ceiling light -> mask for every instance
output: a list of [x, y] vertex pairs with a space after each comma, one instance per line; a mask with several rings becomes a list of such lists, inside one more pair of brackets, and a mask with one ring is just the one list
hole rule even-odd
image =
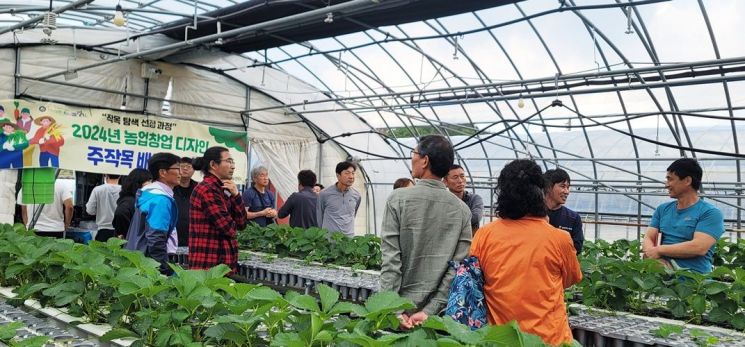
[[113, 24], [119, 27], [123, 26], [126, 22], [126, 20], [124, 16], [123, 10], [120, 4], [117, 4], [115, 11], [115, 14], [112, 20]]
[[324, 20], [325, 23], [333, 23], [334, 21], [334, 17], [332, 12], [328, 12], [330, 13], [327, 13], [326, 18]]

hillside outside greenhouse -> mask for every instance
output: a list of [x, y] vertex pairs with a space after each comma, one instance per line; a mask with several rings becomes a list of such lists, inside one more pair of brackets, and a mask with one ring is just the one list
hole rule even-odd
[[578, 346], [601, 347], [684, 346], [745, 346], [745, 77], [745, 0], [1, 0], [0, 11], [0, 346]]

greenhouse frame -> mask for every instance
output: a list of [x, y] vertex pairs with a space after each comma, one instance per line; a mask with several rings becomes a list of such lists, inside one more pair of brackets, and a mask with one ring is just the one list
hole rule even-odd
[[[745, 46], [739, 34], [745, 31], [745, 2], [738, 0], [405, 0], [0, 0], [0, 120], [29, 104], [35, 117], [48, 109], [67, 114], [103, 112], [118, 117], [128, 116], [244, 134], [231, 149], [242, 155], [234, 176], [242, 187], [250, 188], [252, 168], [265, 167], [280, 205], [298, 189], [298, 171], [310, 168], [325, 186], [336, 184], [338, 162], [351, 161], [358, 165], [353, 186], [362, 198], [353, 222], [355, 235], [368, 241], [381, 236], [387, 203], [397, 179], [412, 177], [412, 154], [423, 135], [444, 135], [453, 145], [456, 163], [466, 171], [466, 190], [483, 198], [482, 226], [499, 219], [496, 185], [503, 167], [516, 159], [532, 159], [544, 170], [561, 168], [571, 176], [571, 192], [565, 206], [580, 214], [593, 260], [580, 260], [586, 285], [566, 290], [579, 315], [568, 318], [577, 344], [591, 346], [658, 345], [681, 346], [707, 340], [710, 345], [740, 346], [745, 325], [745, 295], [727, 293], [709, 285], [710, 277], [682, 280], [701, 284], [679, 305], [662, 287], [674, 288], [679, 282], [665, 282], [664, 276], [684, 278], [644, 264], [632, 270], [610, 269], [600, 258], [646, 262], [638, 255], [655, 208], [671, 199], [665, 182], [668, 165], [681, 158], [695, 158], [704, 170], [699, 195], [722, 212], [725, 230], [713, 265], [730, 292], [743, 294], [745, 241], [740, 242], [745, 229], [745, 151]], [[380, 265], [357, 268], [355, 261], [330, 270], [318, 259], [257, 246], [267, 232], [248, 228], [258, 234], [237, 241], [248, 253], [242, 256], [239, 274], [253, 282], [322, 297], [320, 283], [340, 292], [340, 298], [363, 305], [377, 290]], [[15, 211], [23, 170], [0, 169], [0, 224], [20, 221]], [[83, 186], [107, 173], [105, 168], [83, 169], [69, 155], [58, 168], [76, 171], [76, 195], [91, 195]], [[58, 327], [77, 339], [103, 345], [120, 344], [64, 324]], [[141, 337], [144, 344], [177, 345], [175, 337]], [[640, 273], [622, 284], [607, 277], [615, 270]], [[657, 316], [702, 325], [693, 327], [674, 321], [658, 321], [645, 306], [669, 310]], [[0, 301], [0, 328], [11, 320], [11, 307]], [[170, 255], [173, 263], [188, 267], [188, 250]], [[333, 341], [307, 340], [303, 345], [344, 345], [336, 334]], [[33, 299], [42, 289], [37, 294], [10, 290], [0, 295]], [[593, 317], [601, 310], [631, 312], [620, 317]], [[10, 226], [0, 236], [4, 243], [19, 240]], [[25, 283], [7, 276], [0, 285], [22, 288]], [[292, 345], [261, 336], [259, 344]], [[11, 250], [0, 249], [0, 259], [14, 259]], [[85, 209], [84, 196], [75, 196], [76, 209]], [[273, 251], [289, 258], [265, 262]], [[465, 339], [457, 344], [483, 345], [488, 342]], [[389, 331], [370, 335], [379, 343]], [[365, 345], [349, 336], [343, 343]], [[73, 125], [61, 131], [72, 138]], [[26, 335], [39, 335], [28, 326]], [[646, 331], [633, 338], [633, 329]], [[624, 286], [633, 294], [619, 294]], [[613, 299], [597, 294], [612, 292]]]

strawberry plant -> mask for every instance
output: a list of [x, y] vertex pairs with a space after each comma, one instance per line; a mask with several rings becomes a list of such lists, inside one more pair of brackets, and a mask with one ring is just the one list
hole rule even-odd
[[[106, 321], [114, 327], [100, 339], [106, 341], [126, 337], [134, 338], [133, 346], [196, 346], [213, 345], [236, 346], [389, 346], [394, 345], [546, 346], [538, 337], [521, 332], [515, 322], [502, 326], [488, 326], [474, 332], [449, 318], [431, 317], [424, 325], [406, 333], [396, 331], [399, 323], [395, 313], [414, 307], [412, 303], [392, 292], [375, 293], [362, 305], [339, 301], [339, 293], [324, 284], [317, 287], [320, 299], [292, 292], [283, 295], [267, 287], [238, 283], [225, 277], [230, 268], [222, 264], [209, 270], [185, 270], [172, 264], [176, 276], [164, 277], [158, 272], [158, 263], [140, 253], [121, 249], [121, 241], [112, 238], [106, 243], [92, 242], [90, 246], [73, 244], [69, 241], [35, 237], [24, 230], [0, 225], [0, 259], [7, 261], [1, 264], [0, 281], [18, 286], [16, 290], [21, 298], [34, 298], [45, 304], [66, 307], [70, 312], [81, 316], [81, 321], [99, 322]], [[361, 238], [348, 244], [357, 249], [347, 252], [350, 258], [360, 259], [374, 249], [375, 238]], [[40, 341], [8, 341], [13, 345], [44, 344]], [[282, 243], [288, 251], [293, 247], [303, 247], [301, 243]], [[273, 233], [287, 235], [299, 231], [285, 231]], [[43, 271], [47, 267], [55, 269], [54, 273]], [[29, 251], [22, 256], [19, 250]]]
[[380, 249], [380, 239], [373, 235], [356, 236], [350, 239], [340, 232], [331, 232], [318, 228], [293, 228], [286, 225], [273, 224], [266, 227], [261, 227], [253, 223], [239, 233], [237, 237], [241, 249], [276, 254], [281, 257], [292, 257], [305, 260], [309, 262], [317, 262], [351, 267], [355, 269], [379, 269], [382, 263], [382, 255]]

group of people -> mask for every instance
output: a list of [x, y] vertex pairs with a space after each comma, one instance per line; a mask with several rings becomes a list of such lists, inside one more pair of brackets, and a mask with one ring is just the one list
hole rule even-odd
[[302, 228], [319, 227], [331, 231], [338, 231], [349, 237], [354, 237], [354, 221], [361, 202], [361, 194], [353, 188], [357, 167], [355, 163], [348, 161], [342, 161], [335, 166], [337, 181], [334, 185], [325, 188], [317, 182], [317, 175], [312, 170], [302, 170], [297, 174], [298, 186], [298, 191], [291, 194], [278, 211], [276, 207], [276, 196], [268, 189], [269, 183], [269, 177], [268, 170], [262, 166], [255, 167], [251, 172], [252, 183], [243, 193], [243, 200], [246, 206], [248, 221], [254, 222], [260, 226], [265, 226], [275, 223], [275, 218], [283, 218], [290, 217], [289, 226]]
[[[470, 256], [477, 257], [484, 276], [484, 292], [489, 322], [496, 325], [516, 320], [523, 331], [538, 335], [547, 343], [557, 345], [573, 341], [564, 304], [564, 290], [583, 279], [578, 257], [584, 240], [580, 215], [564, 206], [569, 193], [570, 179], [565, 170], [557, 169], [544, 172], [533, 160], [519, 159], [506, 164], [498, 177], [496, 186], [498, 219], [474, 231], [475, 217], [464, 196], [453, 191], [453, 182], [464, 182], [461, 171], [453, 171], [454, 154], [452, 144], [443, 136], [431, 135], [422, 137], [411, 154], [412, 175], [418, 182], [397, 182], [397, 186], [386, 202], [381, 232], [383, 260], [380, 289], [394, 291], [414, 302], [416, 308], [399, 314], [400, 326], [406, 330], [424, 322], [429, 315], [440, 314], [447, 304], [448, 290], [454, 275], [448, 264], [449, 260], [459, 262]], [[674, 201], [659, 206], [655, 212], [644, 240], [643, 251], [646, 257], [694, 271], [710, 272], [714, 245], [724, 231], [723, 217], [718, 209], [698, 196], [702, 174], [700, 165], [694, 159], [679, 159], [668, 167], [666, 187]]]
[[[382, 255], [381, 290], [395, 291], [415, 304], [416, 308], [399, 314], [400, 326], [406, 329], [422, 323], [430, 315], [440, 314], [446, 306], [449, 287], [454, 275], [447, 262], [477, 256], [484, 275], [484, 290], [489, 322], [497, 325], [516, 320], [524, 331], [539, 335], [545, 342], [556, 345], [573, 340], [564, 305], [564, 290], [583, 279], [578, 258], [584, 239], [580, 215], [565, 206], [572, 181], [565, 170], [555, 169], [544, 172], [533, 160], [520, 159], [507, 163], [497, 178], [495, 210], [500, 218], [482, 227], [483, 199], [467, 191], [464, 168], [454, 164], [453, 145], [442, 135], [423, 136], [411, 153], [412, 179], [399, 179], [386, 202], [381, 229]], [[236, 235], [250, 221], [265, 226], [290, 215], [290, 225], [304, 228], [319, 227], [353, 236], [355, 217], [362, 198], [354, 187], [357, 165], [347, 160], [336, 165], [336, 184], [316, 192], [317, 175], [309, 169], [297, 174], [298, 190], [277, 210], [276, 198], [269, 188], [269, 171], [260, 165], [251, 171], [252, 184], [241, 193], [232, 178], [236, 165], [225, 147], [211, 147], [198, 159], [181, 158], [169, 153], [155, 153], [149, 161], [147, 170], [134, 169], [119, 186], [117, 175], [107, 175], [105, 184], [94, 189], [86, 207], [88, 213], [95, 216], [99, 228], [97, 240], [118, 236], [127, 240], [126, 248], [140, 251], [159, 262], [162, 274], [171, 274], [167, 254], [178, 246], [189, 246], [189, 268], [205, 269], [225, 263], [235, 272], [238, 258]], [[716, 241], [724, 232], [723, 216], [719, 210], [699, 196], [703, 171], [695, 159], [679, 159], [667, 168], [666, 187], [674, 201], [662, 204], [655, 211], [643, 241], [643, 254], [668, 266], [704, 273], [712, 271], [712, 257]], [[64, 225], [53, 225], [52, 229], [69, 227], [72, 205], [70, 188], [64, 188], [59, 195], [64, 211]], [[200, 170], [205, 178], [198, 183], [191, 179], [195, 170]]]

